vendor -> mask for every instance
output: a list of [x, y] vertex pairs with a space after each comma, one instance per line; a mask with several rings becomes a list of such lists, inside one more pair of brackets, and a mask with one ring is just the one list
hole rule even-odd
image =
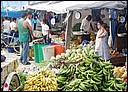
[[[88, 35], [86, 34], [87, 37], [85, 37], [87, 38], [82, 40], [86, 40], [90, 41], [92, 36], [93, 31], [92, 33], [93, 29], [91, 22], [92, 17], [93, 16], [89, 15], [85, 17], [82, 21], [80, 28], [80, 30], [86, 32], [84, 33], [89, 33]], [[91, 35], [91, 36], [90, 37], [90, 35]], [[84, 36], [83, 37], [84, 39]]]
[[81, 27], [80, 26], [81, 31], [88, 32], [89, 34], [92, 29], [93, 31], [93, 28], [91, 22], [92, 17], [93, 16], [89, 15], [87, 16], [82, 20]]
[[47, 43], [47, 39], [49, 35], [49, 27], [46, 23], [46, 22], [45, 18], [43, 21], [41, 21], [36, 17], [40, 24], [41, 24], [42, 28], [42, 32], [44, 37], [45, 43]]

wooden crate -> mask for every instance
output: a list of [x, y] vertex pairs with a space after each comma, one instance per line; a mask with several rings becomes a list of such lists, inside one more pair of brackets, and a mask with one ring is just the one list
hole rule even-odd
[[110, 59], [110, 62], [115, 66], [124, 66], [126, 61], [126, 56], [122, 56], [124, 57], [114, 57]]

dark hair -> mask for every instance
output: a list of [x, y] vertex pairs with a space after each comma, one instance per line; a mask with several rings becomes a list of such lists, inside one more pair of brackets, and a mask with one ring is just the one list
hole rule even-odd
[[103, 28], [107, 29], [108, 27], [107, 23], [103, 23], [102, 26]]
[[92, 18], [92, 16], [90, 15], [89, 16], [88, 14], [87, 19], [89, 22]]
[[3, 18], [7, 20], [8, 18], [8, 16], [6, 16]]
[[102, 25], [105, 23], [101, 20], [97, 22], [100, 23]]
[[12, 21], [16, 20], [15, 16], [12, 20]]
[[23, 13], [22, 15], [22, 19], [23, 18], [27, 16], [27, 13]]
[[33, 12], [29, 11], [28, 10], [27, 15], [32, 15], [32, 13]]

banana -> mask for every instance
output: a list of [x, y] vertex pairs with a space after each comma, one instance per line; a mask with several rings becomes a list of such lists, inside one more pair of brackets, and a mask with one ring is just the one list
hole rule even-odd
[[98, 87], [94, 84], [93, 86], [96, 92], [97, 90], [98, 92]]
[[126, 83], [118, 84], [116, 82], [116, 85], [115, 83], [116, 87], [121, 88], [119, 89], [124, 88], [125, 88], [124, 84]]
[[90, 83], [92, 83], [96, 84], [96, 82], [95, 81], [91, 79]]
[[118, 91], [119, 90], [116, 85], [116, 83], [114, 83], [114, 89], [116, 89]]
[[115, 90], [114, 90], [109, 87], [108, 90], [109, 91], [117, 91]]
[[112, 65], [107, 65], [109, 66], [105, 66], [105, 68], [112, 69]]
[[103, 70], [103, 74], [105, 75], [109, 73], [105, 70], [105, 69], [104, 67]]
[[103, 70], [101, 70], [98, 74], [98, 75], [102, 74]]
[[93, 69], [92, 65], [94, 64], [92, 62], [90, 65], [91, 70], [92, 69]]
[[97, 79], [94, 75], [93, 78], [93, 79], [98, 82], [102, 81], [98, 79]]
[[83, 91], [87, 90], [84, 84], [81, 82], [79, 86]]

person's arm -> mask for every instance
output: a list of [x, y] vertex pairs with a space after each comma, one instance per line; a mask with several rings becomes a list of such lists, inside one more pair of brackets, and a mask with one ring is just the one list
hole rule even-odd
[[38, 21], [39, 23], [43, 23], [36, 17], [35, 17]]
[[98, 38], [102, 38], [107, 35], [106, 34], [106, 33], [102, 32], [98, 37]]
[[26, 24], [27, 28], [29, 28], [30, 33], [33, 39], [34, 39], [34, 34], [33, 36], [32, 28], [28, 22], [26, 20], [25, 22], [25, 26]]
[[90, 25], [90, 26], [93, 32], [93, 27], [91, 22]]

